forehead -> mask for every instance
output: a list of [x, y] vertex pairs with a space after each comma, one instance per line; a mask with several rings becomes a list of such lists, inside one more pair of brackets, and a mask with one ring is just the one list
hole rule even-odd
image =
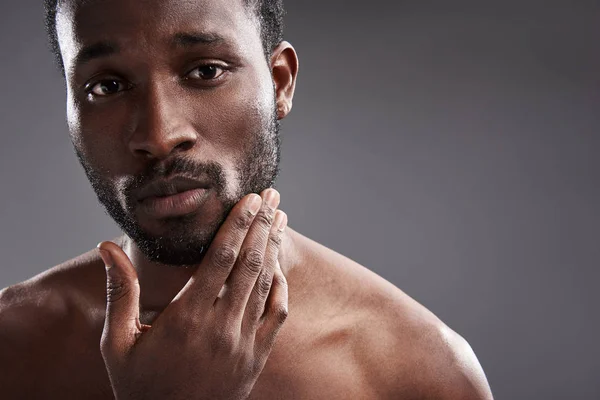
[[244, 4], [244, 0], [66, 0], [59, 3], [57, 15], [57, 34], [66, 67], [81, 48], [100, 41], [117, 42], [125, 48], [155, 47], [172, 42], [172, 38], [182, 33], [193, 32], [220, 37], [231, 46], [237, 47], [241, 51], [250, 51], [258, 44], [261, 49], [259, 21], [252, 11]]

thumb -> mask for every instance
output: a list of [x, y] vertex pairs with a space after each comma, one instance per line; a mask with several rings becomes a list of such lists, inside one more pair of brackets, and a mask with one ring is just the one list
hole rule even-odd
[[107, 279], [107, 304], [105, 322], [101, 346], [102, 353], [106, 356], [124, 354], [133, 346], [141, 330], [139, 315], [139, 301], [140, 289], [136, 271], [128, 257], [120, 247], [111, 242], [102, 242], [97, 246], [105, 264]]

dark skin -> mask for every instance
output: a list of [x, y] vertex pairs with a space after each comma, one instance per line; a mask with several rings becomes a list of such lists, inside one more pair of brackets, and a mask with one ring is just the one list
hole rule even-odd
[[[286, 214], [279, 208], [279, 195], [273, 188], [241, 197], [220, 227], [202, 261], [186, 268], [151, 261], [126, 234], [23, 283], [3, 290], [0, 299], [0, 386], [3, 398], [120, 399], [492, 399], [484, 373], [468, 343], [395, 286], [361, 266], [288, 228]], [[59, 13], [59, 37], [66, 70], [69, 129], [75, 145], [92, 165], [117, 189], [121, 178], [139, 174], [148, 162], [161, 161], [183, 154], [195, 160], [218, 162], [224, 168], [227, 193], [236, 193], [242, 184], [235, 167], [276, 104], [276, 118], [283, 119], [291, 110], [298, 67], [297, 53], [288, 42], [280, 43], [266, 61], [257, 24], [240, 2], [220, 0], [184, 1], [158, 1], [102, 0]], [[191, 221], [202, 232], [225, 207], [220, 198], [211, 192]], [[102, 40], [112, 40], [121, 50], [108, 52], [83, 64], [75, 62], [84, 47]], [[173, 46], [173, 38], [182, 32], [197, 32], [220, 38], [219, 43]], [[158, 235], [168, 232], [163, 220], [139, 212], [136, 219], [147, 232]], [[94, 79], [119, 79], [118, 85], [98, 84]], [[135, 89], [121, 91], [129, 81]], [[92, 95], [82, 89], [91, 83]], [[252, 212], [252, 200], [259, 206]]]

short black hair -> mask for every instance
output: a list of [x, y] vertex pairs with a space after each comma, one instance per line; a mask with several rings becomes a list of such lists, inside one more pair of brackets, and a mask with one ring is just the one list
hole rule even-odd
[[[261, 38], [265, 55], [268, 59], [277, 45], [283, 41], [283, 18], [285, 13], [283, 5], [283, 0], [242, 0], [246, 6], [257, 16], [259, 22]], [[56, 16], [59, 1], [65, 0], [44, 0], [46, 29], [47, 29], [50, 47], [55, 57], [57, 64], [64, 75], [64, 67], [61, 54], [56, 27]]]

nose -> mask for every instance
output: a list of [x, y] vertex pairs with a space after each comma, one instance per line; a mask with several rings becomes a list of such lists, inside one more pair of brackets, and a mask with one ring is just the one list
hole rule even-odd
[[140, 102], [134, 127], [128, 145], [131, 152], [137, 157], [148, 159], [165, 159], [175, 152], [189, 150], [195, 146], [198, 136], [192, 125], [185, 117], [184, 110], [177, 104], [180, 97], [173, 93], [170, 93], [168, 88], [161, 88], [155, 84], [146, 94], [144, 99]]

